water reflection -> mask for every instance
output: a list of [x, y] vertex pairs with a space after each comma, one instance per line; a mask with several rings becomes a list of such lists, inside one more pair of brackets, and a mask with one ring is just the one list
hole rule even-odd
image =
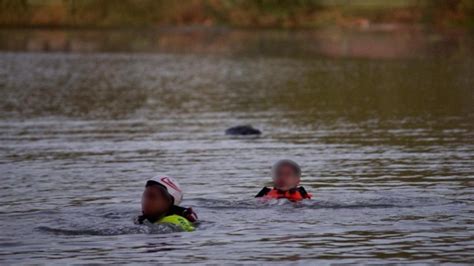
[[5, 29], [0, 30], [0, 50], [40, 52], [149, 52], [205, 54], [271, 56], [305, 57], [319, 55], [332, 57], [386, 59], [415, 58], [430, 56], [456, 56], [460, 51], [472, 54], [472, 36], [459, 32], [436, 32], [413, 26], [401, 27], [373, 27], [372, 29], [360, 30], [322, 29], [318, 30], [283, 31], [279, 30], [270, 31], [234, 30], [223, 28], [188, 27], [174, 28], [162, 28], [154, 30], [69, 30], [53, 29], [25, 30]]
[[[472, 50], [469, 36], [441, 37], [429, 34], [399, 48], [413, 33], [339, 33], [214, 31], [209, 33], [187, 29], [159, 33], [64, 31], [1, 31], [0, 76], [0, 206], [0, 260], [4, 263], [215, 263], [241, 262], [356, 263], [468, 263], [472, 261], [473, 236], [474, 156]], [[185, 205], [193, 205], [203, 221], [197, 231], [190, 234], [161, 234], [133, 224], [133, 217], [137, 215], [144, 180], [160, 172], [177, 176], [185, 189]], [[270, 165], [282, 157], [291, 157], [303, 165], [303, 183], [314, 195], [315, 201], [296, 205], [279, 201], [262, 204], [253, 199], [254, 194], [269, 181]], [[259, 138], [230, 138], [224, 134], [224, 129], [239, 124], [252, 124], [264, 132]], [[361, 49], [374, 44], [374, 51]], [[144, 33], [144, 45], [137, 40]]]
[[[157, 114], [170, 114], [171, 109], [183, 112], [217, 112], [226, 110], [282, 113], [286, 117], [299, 120], [303, 123], [310, 123], [314, 120], [351, 119], [359, 120], [402, 117], [409, 123], [410, 119], [421, 118], [427, 116], [444, 116], [448, 123], [469, 123], [473, 109], [472, 77], [470, 60], [433, 59], [401, 61], [332, 60], [320, 59], [308, 61], [304, 60], [270, 58], [254, 60], [211, 57], [156, 55], [59, 55], [3, 54], [0, 70], [3, 97], [0, 101], [3, 116], [19, 114], [30, 116], [47, 115], [60, 115], [86, 117], [129, 117], [138, 113], [153, 116]], [[459, 115], [469, 120], [459, 121]]]

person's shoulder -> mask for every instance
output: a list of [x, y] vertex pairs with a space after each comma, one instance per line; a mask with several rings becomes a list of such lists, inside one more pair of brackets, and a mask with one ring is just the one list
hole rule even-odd
[[172, 214], [167, 216], [166, 216], [161, 219], [160, 222], [174, 222], [172, 223], [181, 222], [189, 222], [189, 223], [191, 222], [184, 217], [176, 214]]
[[303, 186], [300, 186], [299, 185], [298, 190], [304, 199], [311, 199], [312, 195], [313, 194], [308, 193], [306, 190]]
[[181, 216], [185, 218], [191, 222], [194, 223], [198, 221], [198, 217], [197, 215], [191, 207], [185, 208], [186, 207], [176, 206], [177, 205], [173, 206], [172, 207], [169, 213], [171, 216], [171, 214], [175, 214]]
[[182, 216], [176, 214], [172, 214], [164, 217], [158, 222], [163, 223], [167, 223], [175, 225], [179, 227], [184, 231], [194, 231], [195, 229], [193, 225], [189, 220]]
[[297, 190], [304, 192], [306, 192], [306, 189], [302, 186], [300, 186], [296, 188], [299, 189]]
[[256, 199], [258, 197], [262, 197], [266, 195], [266, 193], [267, 195], [270, 190], [271, 192], [271, 189], [267, 187], [263, 187], [261, 191], [257, 193], [256, 197], [255, 195]]

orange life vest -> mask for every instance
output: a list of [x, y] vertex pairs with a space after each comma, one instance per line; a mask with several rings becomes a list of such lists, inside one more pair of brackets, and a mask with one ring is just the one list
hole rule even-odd
[[302, 187], [298, 187], [287, 191], [283, 191], [275, 188], [272, 189], [265, 187], [255, 196], [257, 197], [261, 197], [275, 199], [280, 199], [285, 198], [289, 200], [294, 202], [303, 200], [304, 199], [311, 199], [312, 195], [306, 192], [306, 190]]

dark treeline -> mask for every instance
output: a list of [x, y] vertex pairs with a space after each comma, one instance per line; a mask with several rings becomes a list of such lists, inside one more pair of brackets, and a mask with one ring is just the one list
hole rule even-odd
[[123, 27], [177, 25], [223, 25], [241, 27], [309, 28], [331, 25], [346, 26], [353, 26], [366, 25], [372, 23], [424, 23], [442, 27], [457, 26], [474, 28], [474, 1], [470, 0], [394, 0], [388, 1], [366, 0], [211, 0], [191, 0], [185, 1], [163, 0], [0, 0], [0, 25], [13, 27], [18, 26], [95, 27]]

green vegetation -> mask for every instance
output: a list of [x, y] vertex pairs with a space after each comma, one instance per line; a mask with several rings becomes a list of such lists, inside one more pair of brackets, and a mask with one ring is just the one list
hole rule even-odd
[[373, 23], [424, 23], [442, 27], [455, 26], [474, 27], [474, 0], [393, 0], [389, 1], [373, 0], [192, 0], [175, 1], [171, 0], [0, 0], [0, 26], [48, 26], [71, 27], [123, 27], [175, 25], [225, 25], [239, 27], [309, 28], [331, 25], [344, 26], [364, 26]]

